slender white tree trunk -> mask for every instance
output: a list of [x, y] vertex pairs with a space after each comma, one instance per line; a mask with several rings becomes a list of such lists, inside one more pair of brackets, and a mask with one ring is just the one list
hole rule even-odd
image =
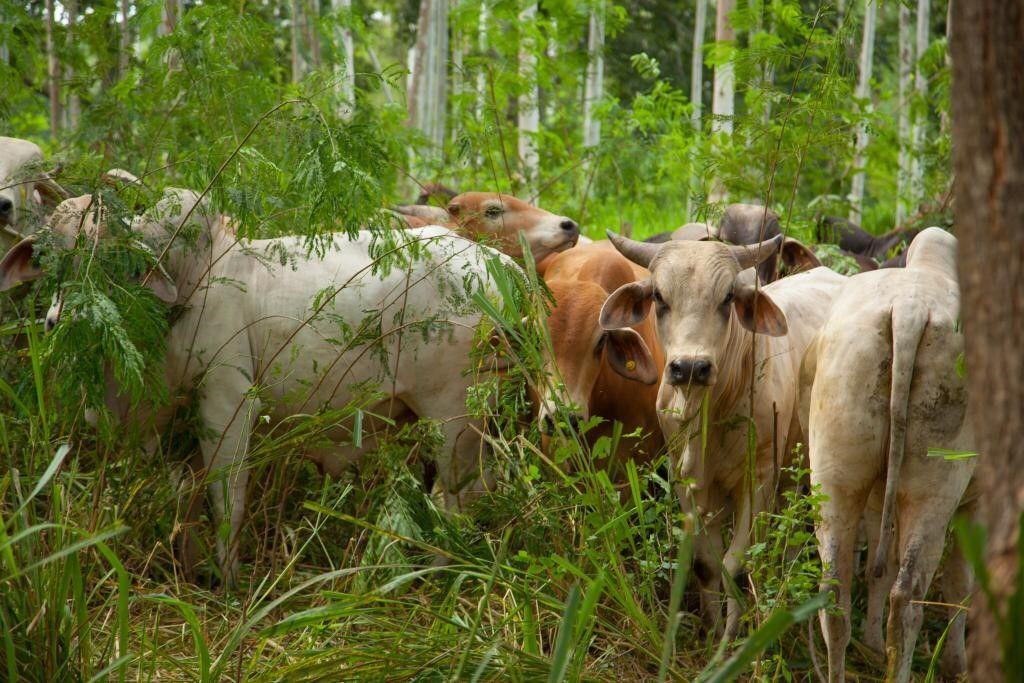
[[[332, 0], [332, 8], [335, 14], [335, 23], [337, 51], [341, 54], [341, 58], [335, 65], [335, 77], [338, 83], [339, 111], [344, 119], [348, 119], [354, 110], [355, 96], [354, 49], [351, 25], [351, 0]], [[390, 102], [390, 91], [385, 85], [385, 90]], [[379, 73], [380, 67], [375, 64], [375, 68]]]
[[291, 56], [292, 82], [299, 82], [304, 77], [306, 66], [302, 46], [304, 30], [304, 21], [303, 0], [290, 0], [291, 40]]
[[464, 70], [463, 35], [458, 19], [459, 0], [450, 0], [450, 31], [452, 68], [451, 79], [451, 89], [455, 102], [459, 103], [459, 112], [453, 112], [453, 119], [451, 127], [451, 136], [453, 141], [457, 141], [459, 133], [459, 125], [462, 119], [462, 106], [460, 96], [463, 92]]
[[912, 133], [913, 153], [911, 164], [911, 176], [912, 206], [915, 210], [924, 199], [924, 135], [927, 124], [927, 109], [924, 103], [927, 95], [927, 82], [922, 66], [922, 58], [928, 47], [929, 41], [930, 0], [918, 0], [917, 13], [915, 87], [916, 94], [918, 101], [922, 103], [919, 115], [914, 118]]
[[[691, 121], [694, 131], [695, 141], [699, 142], [702, 132], [703, 63], [703, 55], [704, 37], [706, 28], [708, 0], [696, 0], [696, 9], [691, 66], [691, 80], [690, 99], [692, 107]], [[687, 195], [687, 221], [696, 221], [694, 206], [694, 200], [699, 182], [698, 175], [695, 170], [690, 173], [690, 185]]]
[[535, 36], [537, 5], [531, 4], [519, 14], [519, 23], [522, 32], [519, 51], [519, 71], [522, 81], [529, 84], [518, 100], [518, 153], [528, 193], [532, 196], [537, 186], [538, 167], [539, 159], [536, 142], [539, 126], [536, 44]]
[[45, 6], [46, 12], [46, 43], [48, 83], [50, 114], [50, 128], [51, 136], [54, 140], [59, 136], [61, 124], [60, 79], [60, 63], [56, 52], [55, 31], [54, 0], [46, 0]]
[[[10, 55], [8, 46], [5, 40], [0, 39], [0, 64], [6, 65], [9, 61]], [[5, 7], [0, 7], [0, 23], [4, 23], [6, 20], [5, 11]]]
[[[81, 102], [74, 81], [75, 75], [74, 60], [69, 58], [67, 62], [64, 79], [71, 84], [68, 93], [68, 106], [66, 112], [66, 127], [73, 129], [77, 127], [81, 111]], [[78, 0], [67, 0], [64, 4], [67, 17], [67, 25], [65, 45], [66, 53], [69, 57], [74, 54], [76, 45], [76, 33], [78, 14]]]
[[[477, 41], [477, 48], [481, 57], [486, 54], [488, 45], [487, 36], [489, 11], [488, 4], [488, 0], [481, 0]], [[486, 111], [486, 103], [488, 98], [486, 72], [481, 68], [477, 75], [477, 91], [478, 95], [477, 106], [478, 104], [477, 113], [478, 119], [482, 119]]]
[[320, 37], [319, 34], [320, 0], [308, 0], [308, 5], [305, 9], [305, 26], [306, 32], [305, 37], [309, 52], [309, 60], [310, 64], [313, 69], [318, 69], [322, 66]]
[[897, 187], [896, 223], [900, 225], [907, 215], [908, 188], [910, 176], [910, 104], [909, 97], [911, 72], [913, 61], [913, 46], [911, 40], [911, 12], [904, 4], [899, 4], [899, 38], [898, 131], [899, 145]]
[[[856, 92], [856, 97], [864, 103], [864, 112], [868, 114], [871, 110], [870, 95], [870, 84], [873, 61], [874, 38], [876, 21], [876, 0], [865, 0], [865, 15], [862, 47], [860, 59], [860, 76]], [[854, 168], [858, 169], [853, 177], [851, 192], [849, 197], [851, 206], [849, 217], [853, 221], [860, 221], [861, 217], [865, 183], [864, 165], [866, 148], [869, 141], [869, 133], [867, 123], [863, 122], [858, 126], [854, 164]]]
[[120, 0], [120, 24], [119, 47], [118, 69], [119, 77], [124, 77], [129, 69], [131, 52], [133, 43], [131, 31], [129, 23], [130, 0]]
[[[184, 11], [184, 0], [164, 0], [161, 6], [161, 21], [158, 27], [158, 36], [167, 36], [173, 33]], [[170, 50], [167, 55], [168, 72], [179, 69], [179, 56], [177, 50]]]
[[[733, 131], [734, 99], [734, 65], [732, 59], [724, 64], [717, 66], [714, 73], [714, 88], [712, 106], [712, 111], [714, 118], [712, 122], [712, 131], [722, 131], [730, 135]], [[731, 42], [735, 41], [735, 32], [728, 18], [730, 13], [735, 9], [735, 0], [718, 0], [716, 16], [716, 42]]]
[[446, 0], [423, 0], [418, 24], [412, 81], [412, 94], [410, 98], [411, 122], [424, 133], [434, 146], [432, 156], [439, 161], [444, 147], [446, 124], [448, 51], [448, 4]]
[[595, 118], [594, 111], [603, 95], [603, 82], [604, 62], [603, 58], [604, 40], [604, 3], [600, 2], [592, 9], [589, 20], [588, 57], [584, 102], [584, 116], [583, 129], [584, 147], [596, 147], [600, 142], [601, 125], [599, 120]]

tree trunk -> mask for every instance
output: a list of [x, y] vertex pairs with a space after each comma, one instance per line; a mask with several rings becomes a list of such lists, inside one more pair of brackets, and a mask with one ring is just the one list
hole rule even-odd
[[535, 37], [537, 5], [531, 4], [519, 14], [519, 22], [521, 33], [519, 52], [519, 73], [522, 80], [529, 85], [518, 99], [518, 151], [526, 192], [532, 196], [537, 186], [538, 164], [539, 159], [536, 144], [536, 138], [539, 128], [536, 43]]
[[[477, 48], [480, 56], [483, 57], [487, 51], [487, 34], [488, 16], [489, 12], [488, 7], [488, 0], [481, 0], [480, 5], [480, 9], [477, 42]], [[482, 67], [477, 74], [477, 117], [481, 122], [486, 113], [486, 104], [488, 98], [486, 72]]]
[[128, 19], [130, 10], [130, 0], [120, 0], [120, 26], [119, 41], [118, 74], [119, 78], [123, 78], [129, 69], [131, 52], [133, 43], [131, 31]]
[[584, 102], [583, 143], [585, 147], [596, 147], [600, 142], [600, 121], [595, 119], [594, 110], [603, 95], [603, 83], [604, 61], [603, 55], [604, 43], [604, 6], [600, 2], [592, 9], [589, 20], [588, 55]]
[[461, 27], [458, 21], [458, 12], [459, 0], [450, 0], [450, 22], [451, 26], [450, 33], [452, 69], [451, 78], [451, 88], [454, 100], [459, 103], [460, 108], [457, 113], [453, 111], [453, 122], [451, 128], [451, 135], [453, 142], [457, 142], [459, 133], [459, 125], [462, 119], [461, 101], [460, 96], [463, 90], [464, 69], [463, 48], [463, 37]]
[[[1017, 571], [1018, 519], [1024, 504], [1024, 354], [1020, 351], [1024, 332], [1024, 131], [1024, 10], [1021, 3], [1002, 0], [955, 0], [951, 52], [953, 67], [951, 101], [954, 143], [956, 229], [959, 237], [959, 265], [970, 406], [979, 452], [976, 474], [981, 518], [988, 533], [987, 562], [996, 601], [1004, 611]], [[969, 680], [980, 682], [1020, 680], [1021, 672], [1002, 671], [999, 634], [983, 595], [973, 599], [970, 611]]]
[[[696, 0], [696, 9], [691, 66], [690, 100], [692, 108], [691, 123], [694, 130], [695, 142], [699, 142], [702, 131], [703, 64], [703, 53], [704, 39], [706, 28], [708, 0]], [[691, 222], [696, 221], [694, 204], [699, 182], [699, 176], [694, 169], [690, 175], [690, 186], [687, 193], [687, 220]]]
[[[351, 0], [332, 0], [332, 8], [335, 14], [336, 38], [336, 48], [341, 57], [335, 65], [335, 77], [338, 82], [339, 111], [344, 119], [348, 119], [353, 111], [355, 103], [355, 84], [353, 35], [351, 28]], [[385, 91], [390, 103], [392, 97], [389, 88], [385, 84]], [[380, 65], [375, 63], [375, 69], [380, 73]], [[376, 63], [376, 54], [371, 58]]]
[[898, 141], [899, 147], [897, 181], [896, 224], [900, 226], [908, 214], [907, 200], [909, 195], [910, 163], [910, 78], [914, 55], [913, 46], [911, 42], [911, 17], [909, 8], [900, 3], [899, 9], [898, 110]]
[[291, 58], [292, 82], [300, 82], [305, 73], [306, 65], [303, 52], [303, 36], [305, 32], [305, 23], [303, 7], [303, 0], [291, 0], [290, 4], [291, 12]]
[[[183, 0], [164, 0], [161, 9], [161, 22], [158, 28], [158, 35], [163, 36], [171, 35], [175, 30], [184, 10], [184, 4]], [[167, 56], [168, 72], [178, 70], [180, 58], [177, 50], [173, 49], [168, 52]]]
[[[863, 103], [865, 116], [872, 111], [870, 85], [873, 62], [873, 51], [877, 9], [875, 0], [865, 0], [865, 13], [862, 48], [860, 59], [860, 74], [855, 96]], [[851, 221], [859, 222], [861, 217], [865, 183], [865, 174], [863, 168], [866, 162], [866, 150], [869, 140], [868, 124], [862, 121], [858, 126], [854, 164], [855, 172], [852, 182], [852, 187], [849, 199], [851, 205], [849, 217]]]
[[64, 78], [69, 83], [68, 96], [68, 106], [66, 112], [66, 124], [68, 128], [75, 129], [79, 121], [81, 110], [81, 103], [74, 80], [75, 76], [74, 61], [73, 57], [76, 46], [76, 28], [78, 16], [78, 0], [68, 0], [64, 3], [68, 21], [65, 39], [65, 53], [67, 61]]
[[[731, 135], [733, 128], [732, 118], [734, 114], [734, 64], [731, 60], [716, 67], [714, 75], [714, 88], [712, 106], [713, 119], [712, 124], [713, 132], [721, 131]], [[718, 0], [716, 16], [716, 42], [726, 42], [731, 43], [735, 41], [735, 32], [729, 20], [729, 15], [735, 8], [735, 0]]]
[[[711, 124], [712, 133], [722, 133], [731, 136], [733, 131], [734, 101], [734, 61], [730, 58], [726, 63], [715, 66], [712, 105], [713, 116]], [[716, 43], [734, 43], [735, 33], [728, 16], [735, 8], [735, 0], [718, 0], [716, 16]], [[720, 179], [716, 179], [709, 193], [709, 202], [716, 203], [723, 201], [726, 195], [725, 188]]]
[[307, 42], [309, 47], [310, 61], [314, 69], [318, 69], [322, 66], [321, 47], [319, 27], [319, 22], [321, 11], [320, 4], [320, 0], [309, 0], [308, 10], [306, 23], [307, 33]]
[[911, 163], [911, 177], [912, 205], [916, 210], [924, 199], [924, 135], [927, 124], [927, 107], [925, 99], [927, 95], [927, 80], [922, 68], [922, 58], [928, 47], [929, 37], [930, 0], [919, 0], [917, 14], [915, 86], [916, 97], [921, 106], [919, 115], [915, 116], [912, 133], [913, 147], [913, 155]]
[[46, 0], [45, 6], [46, 10], [46, 41], [48, 85], [50, 110], [50, 126], [51, 138], [56, 140], [59, 135], [61, 126], [60, 79], [60, 64], [56, 50], [55, 34], [54, 0]]
[[412, 124], [423, 132], [433, 145], [432, 157], [436, 160], [440, 160], [445, 142], [447, 94], [448, 40], [448, 17], [446, 0], [423, 0], [417, 30], [417, 41], [414, 50], [414, 64], [410, 102], [410, 119]]

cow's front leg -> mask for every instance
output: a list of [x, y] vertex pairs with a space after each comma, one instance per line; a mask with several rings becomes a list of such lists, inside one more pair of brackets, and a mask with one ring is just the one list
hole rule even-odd
[[234, 587], [239, 577], [238, 541], [245, 510], [245, 500], [248, 472], [246, 461], [253, 424], [262, 403], [254, 395], [251, 385], [235, 368], [220, 367], [208, 372], [206, 380], [206, 394], [201, 402], [200, 411], [205, 434], [201, 441], [201, 446], [216, 532], [218, 559], [225, 587]]
[[458, 418], [443, 423], [442, 430], [445, 438], [444, 445], [438, 459], [438, 484], [443, 491], [445, 509], [452, 512], [462, 511], [473, 501], [494, 486], [494, 478], [486, 458], [486, 447], [481, 437], [478, 425], [465, 418]]

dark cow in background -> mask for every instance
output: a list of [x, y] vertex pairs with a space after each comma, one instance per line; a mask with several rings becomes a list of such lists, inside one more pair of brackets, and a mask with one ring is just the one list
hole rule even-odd
[[[681, 240], [697, 241], [716, 240], [739, 246], [753, 245], [781, 234], [778, 214], [762, 205], [737, 203], [727, 205], [720, 224], [717, 228], [705, 223], [688, 223], [673, 231], [656, 234], [643, 241], [656, 244]], [[823, 265], [811, 249], [797, 240], [787, 237], [783, 241], [778, 252], [774, 252], [756, 267], [758, 277], [763, 284], [771, 283], [786, 274], [810, 269]]]
[[846, 255], [855, 259], [862, 270], [872, 270], [879, 268], [904, 267], [906, 263], [905, 250], [920, 230], [908, 228], [900, 228], [878, 236], [872, 235], [850, 220], [836, 217], [825, 217], [818, 223], [817, 238], [820, 243], [837, 244]]

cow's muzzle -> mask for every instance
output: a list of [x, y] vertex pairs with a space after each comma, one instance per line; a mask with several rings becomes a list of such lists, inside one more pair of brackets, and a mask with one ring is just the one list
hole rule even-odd
[[[543, 417], [540, 425], [542, 434], [546, 436], [553, 436], [556, 430], [556, 420], [549, 414]], [[566, 415], [565, 422], [574, 431], [578, 431], [582, 418], [578, 413], [570, 413]]]
[[666, 380], [671, 386], [688, 385], [709, 386], [712, 382], [714, 366], [711, 361], [705, 358], [695, 358], [693, 359], [677, 359], [670, 362], [666, 367]]
[[9, 198], [0, 196], [0, 224], [9, 225], [13, 225], [14, 219], [14, 202]]

